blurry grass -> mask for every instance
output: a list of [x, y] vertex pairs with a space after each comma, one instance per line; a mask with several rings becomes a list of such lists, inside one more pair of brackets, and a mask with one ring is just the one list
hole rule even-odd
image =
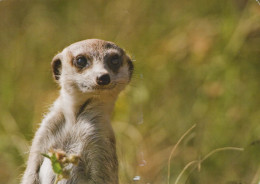
[[[42, 1], [34, 1], [2, 0], [0, 4], [0, 64], [0, 183], [12, 184], [16, 183], [23, 169], [30, 143], [36, 129], [48, 107], [58, 95], [58, 88], [51, 78], [50, 61], [55, 54], [70, 43], [87, 38], [98, 38], [113, 41], [127, 50], [135, 60], [136, 70], [130, 85], [118, 100], [113, 119], [113, 125], [117, 138], [121, 183], [167, 183], [168, 169], [168, 161], [172, 148], [181, 136], [194, 122], [198, 122], [196, 130], [185, 137], [174, 153], [175, 159], [170, 163], [171, 173], [170, 183], [174, 183], [180, 173], [190, 161], [195, 160], [216, 148], [230, 146], [246, 148], [243, 152], [220, 152], [205, 161], [201, 170], [195, 170], [188, 175], [186, 182], [191, 184], [238, 183], [255, 184], [259, 182], [260, 144], [256, 143], [260, 138], [260, 97], [260, 71], [260, 48], [260, 7], [256, 1], [240, 0], [221, 1], [213, 0], [182, 1], [170, 0], [156, 1], [152, 0], [134, 1], [120, 0], [110, 1], [98, 0], [58, 1], [54, 0]], [[134, 176], [140, 176], [140, 181], [133, 181]]]

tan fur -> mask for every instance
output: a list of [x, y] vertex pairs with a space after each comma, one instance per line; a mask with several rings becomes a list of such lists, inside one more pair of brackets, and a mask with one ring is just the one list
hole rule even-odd
[[[118, 184], [118, 165], [114, 133], [110, 124], [110, 119], [114, 104], [120, 91], [125, 87], [130, 80], [133, 68], [132, 62], [122, 49], [115, 45], [114, 43], [96, 39], [91, 39], [78, 42], [71, 45], [55, 56], [52, 63], [54, 77], [61, 87], [60, 95], [53, 105], [49, 112], [45, 117], [36, 133], [32, 143], [26, 170], [22, 179], [22, 184], [52, 184], [54, 181], [54, 175], [49, 160], [44, 158], [40, 153], [47, 153], [51, 148], [64, 150], [66, 152], [80, 155], [80, 160], [79, 165], [72, 169], [72, 177], [68, 180], [63, 180], [58, 184], [79, 184], [83, 183], [88, 184]], [[111, 54], [115, 54], [120, 55], [121, 61], [121, 65], [119, 69], [111, 67], [109, 58]], [[75, 59], [79, 56], [84, 56], [90, 64], [88, 67], [82, 69], [75, 66]], [[111, 82], [106, 85], [97, 85], [97, 77], [104, 74], [109, 74]]]

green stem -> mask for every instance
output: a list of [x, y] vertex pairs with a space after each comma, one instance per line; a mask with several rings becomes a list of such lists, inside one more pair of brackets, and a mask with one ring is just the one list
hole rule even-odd
[[59, 180], [58, 178], [58, 174], [56, 174], [55, 180], [54, 184], [58, 184]]

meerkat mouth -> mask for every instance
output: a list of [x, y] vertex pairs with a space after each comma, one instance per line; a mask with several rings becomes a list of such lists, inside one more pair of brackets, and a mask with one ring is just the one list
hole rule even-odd
[[83, 84], [82, 83], [81, 87], [86, 89], [87, 91], [91, 92], [98, 91], [102, 91], [111, 90], [115, 88], [116, 87], [116, 83], [111, 83], [110, 85], [104, 86], [91, 86], [91, 87], [87, 85]]
[[116, 87], [116, 83], [113, 83], [107, 86], [96, 86], [92, 88], [95, 90], [102, 90], [100, 91], [107, 90], [111, 90]]

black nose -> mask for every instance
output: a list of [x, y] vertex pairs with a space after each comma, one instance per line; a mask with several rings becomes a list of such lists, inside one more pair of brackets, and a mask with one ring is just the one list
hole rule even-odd
[[108, 85], [110, 82], [110, 78], [109, 74], [104, 74], [98, 77], [97, 78], [96, 80], [98, 85]]

